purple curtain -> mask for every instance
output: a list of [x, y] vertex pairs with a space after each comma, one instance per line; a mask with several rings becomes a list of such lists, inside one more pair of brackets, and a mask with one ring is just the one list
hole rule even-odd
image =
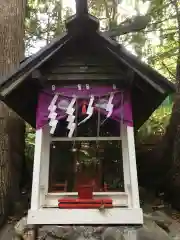
[[106, 106], [108, 102], [111, 93], [115, 94], [114, 95], [112, 103], [113, 105], [113, 110], [110, 118], [118, 122], [122, 121], [131, 127], [133, 124], [131, 106], [130, 94], [127, 90], [123, 90], [115, 89], [110, 86], [91, 86], [87, 90], [86, 85], [79, 90], [78, 85], [73, 86], [67, 86], [56, 88], [55, 90], [49, 89], [44, 89], [39, 95], [37, 111], [36, 120], [36, 127], [37, 129], [41, 128], [49, 122], [48, 115], [49, 117], [49, 112], [48, 108], [55, 94], [58, 94], [58, 99], [56, 102], [57, 109], [56, 110], [57, 115], [56, 119], [60, 120], [67, 118], [66, 110], [73, 97], [76, 96], [78, 100], [77, 101], [76, 105], [79, 109], [86, 102], [88, 106], [89, 100], [91, 95], [93, 95], [95, 99], [93, 105], [95, 111], [99, 111], [106, 116], [108, 112], [106, 110]]

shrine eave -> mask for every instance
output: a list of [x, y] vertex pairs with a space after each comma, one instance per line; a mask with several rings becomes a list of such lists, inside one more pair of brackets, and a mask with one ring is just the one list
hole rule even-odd
[[[38, 94], [42, 88], [42, 83], [43, 79], [39, 78], [37, 79], [32, 76], [34, 71], [39, 69], [57, 53], [58, 53], [61, 58], [61, 50], [74, 38], [81, 37], [82, 34], [93, 37], [96, 46], [104, 49], [104, 51], [108, 52], [121, 64], [125, 65], [129, 70], [132, 80], [131, 88], [132, 98], [133, 115], [135, 127], [138, 128], [148, 119], [153, 112], [165, 99], [169, 95], [175, 92], [175, 86], [163, 76], [149, 66], [142, 62], [135, 56], [126, 50], [124, 47], [101, 32], [96, 31], [97, 24], [96, 20], [89, 15], [82, 17], [88, 21], [83, 20], [84, 25], [81, 27], [84, 29], [89, 26], [89, 31], [76, 31], [77, 28], [76, 21], [78, 25], [81, 19], [77, 19], [76, 17], [72, 18], [71, 22], [67, 24], [68, 32], [57, 38], [45, 47], [35, 54], [21, 62], [19, 68], [11, 74], [0, 79], [0, 96], [2, 101], [3, 101], [26, 121], [35, 128], [36, 111]], [[119, 81], [122, 81], [122, 76], [119, 76]], [[68, 79], [65, 83], [68, 84]]]

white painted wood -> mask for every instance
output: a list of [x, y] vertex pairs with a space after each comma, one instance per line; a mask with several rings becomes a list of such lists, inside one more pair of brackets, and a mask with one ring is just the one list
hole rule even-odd
[[123, 161], [124, 181], [125, 191], [128, 195], [129, 203], [129, 207], [138, 208], [140, 207], [139, 198], [139, 193], [138, 184], [137, 173], [136, 158], [135, 153], [134, 134], [133, 127], [127, 126], [123, 124], [122, 127], [122, 141], [123, 157]]
[[47, 124], [42, 130], [43, 131], [42, 148], [41, 164], [40, 179], [40, 206], [43, 206], [45, 202], [45, 196], [46, 196], [48, 192], [49, 182], [49, 175], [50, 151], [50, 136], [49, 132], [50, 128]]
[[32, 210], [36, 210], [39, 209], [40, 191], [40, 177], [41, 165], [42, 147], [43, 131], [42, 129], [38, 129], [37, 131], [36, 129], [35, 147], [34, 159], [33, 174], [32, 190], [31, 203], [31, 208]]
[[[113, 204], [114, 208], [108, 209], [101, 211], [97, 209], [58, 209], [57, 207], [59, 198], [68, 197], [77, 197], [77, 192], [71, 193], [48, 193], [49, 168], [50, 152], [50, 142], [58, 140], [63, 141], [73, 141], [73, 139], [65, 138], [51, 138], [47, 127], [36, 131], [35, 151], [33, 177], [33, 183], [31, 205], [31, 209], [28, 214], [28, 220], [29, 224], [119, 224], [123, 225], [130, 224], [143, 224], [143, 218], [142, 211], [139, 206], [138, 184], [137, 179], [137, 174], [135, 154], [133, 128], [127, 127], [123, 125], [121, 134], [123, 153], [124, 182], [125, 186], [125, 192], [94, 192], [94, 198], [107, 197], [111, 197], [113, 200]], [[104, 139], [102, 141], [111, 140], [120, 140], [120, 137], [113, 137], [109, 138], [105, 137], [99, 137], [98, 140]], [[93, 141], [98, 139], [96, 138], [91, 138], [81, 137], [75, 139], [78, 141], [86, 140]]]
[[134, 128], [126, 125], [127, 137], [128, 148], [127, 148], [129, 156], [129, 161], [130, 179], [131, 185], [132, 203], [132, 207], [135, 208], [140, 208], [139, 193], [138, 183], [137, 172], [136, 158], [135, 151], [134, 134]]
[[51, 141], [120, 141], [121, 139], [120, 135], [119, 137], [70, 137], [72, 138], [64, 137], [51, 137]]
[[126, 225], [135, 224], [140, 225], [138, 224], [143, 224], [143, 214], [141, 209], [116, 208], [106, 209], [102, 211], [101, 211], [97, 209], [55, 209], [51, 208], [53, 209], [45, 209], [33, 210], [35, 211], [30, 210], [28, 213], [28, 219], [27, 223], [30, 224], [40, 224], [38, 225], [45, 224], [43, 225], [50, 224], [54, 225], [59, 224], [63, 225], [78, 224], [83, 225], [87, 224], [91, 225], [98, 224], [111, 224]]
[[122, 122], [121, 125], [121, 130], [122, 148], [123, 166], [123, 171], [124, 183], [124, 187], [126, 194], [127, 192], [128, 198], [128, 206], [130, 207], [132, 206], [131, 202], [132, 202], [131, 183], [130, 173], [129, 158], [128, 145], [127, 138], [127, 134], [126, 127]]
[[[124, 192], [93, 192], [93, 196], [99, 197], [103, 197], [108, 196], [110, 197], [117, 196], [119, 197], [126, 196], [128, 195]], [[66, 197], [64, 196], [74, 197], [72, 196], [76, 197], [78, 196], [78, 192], [60, 192], [58, 193], [48, 193], [48, 196], [59, 196]]]
[[[126, 193], [122, 192], [94, 192], [93, 195], [95, 199], [100, 198], [108, 198], [108, 197], [112, 198], [113, 202], [113, 206], [126, 207], [128, 207], [128, 197]], [[57, 207], [58, 203], [58, 199], [65, 198], [63, 197], [77, 198], [78, 194], [77, 192], [69, 193], [50, 193], [46, 196], [45, 200], [45, 204], [42, 206], [45, 207], [53, 208]]]

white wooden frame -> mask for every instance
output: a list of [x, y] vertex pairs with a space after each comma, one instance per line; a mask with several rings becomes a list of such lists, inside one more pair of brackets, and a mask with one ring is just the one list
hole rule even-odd
[[61, 209], [53, 208], [55, 209], [45, 208], [41, 209], [34, 211], [36, 210], [30, 210], [28, 214], [28, 224], [49, 225], [85, 225], [121, 225], [139, 225], [143, 223], [143, 216], [142, 211], [141, 209], [131, 208], [113, 208], [102, 211], [98, 209]]
[[33, 182], [32, 188], [31, 207], [28, 213], [28, 224], [83, 224], [119, 224], [123, 225], [132, 224], [143, 224], [143, 214], [139, 202], [138, 184], [135, 152], [133, 127], [128, 126], [121, 124], [121, 137], [94, 137], [90, 138], [82, 137], [76, 138], [77, 141], [87, 140], [92, 141], [96, 140], [105, 141], [109, 139], [114, 140], [121, 140], [122, 142], [123, 164], [125, 192], [95, 192], [93, 197], [105, 197], [110, 196], [113, 201], [113, 208], [102, 211], [95, 209], [58, 209], [57, 207], [59, 198], [66, 196], [77, 197], [77, 192], [69, 193], [48, 193], [49, 165], [50, 145], [51, 141], [71, 141], [75, 139], [63, 138], [51, 138], [49, 134], [49, 129], [47, 126], [42, 129], [36, 131], [35, 152], [34, 159]]
[[51, 141], [70, 141], [68, 142], [75, 141], [108, 141], [106, 140], [113, 141], [120, 141], [121, 139], [120, 135], [119, 137], [74, 137], [70, 138], [66, 137], [55, 137], [51, 138]]
[[[124, 192], [94, 192], [93, 195], [94, 198], [107, 198], [109, 197], [113, 199], [113, 206], [116, 207], [128, 207], [128, 195]], [[43, 207], [53, 208], [57, 207], [58, 198], [59, 199], [66, 197], [75, 198], [79, 197], [77, 192], [64, 192], [62, 193], [50, 193], [46, 195], [45, 200]]]

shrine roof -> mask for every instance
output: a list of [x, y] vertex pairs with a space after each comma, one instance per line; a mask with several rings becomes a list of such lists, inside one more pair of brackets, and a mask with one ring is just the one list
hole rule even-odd
[[[1, 100], [3, 101], [26, 121], [34, 127], [35, 127], [35, 120], [37, 101], [39, 91], [42, 89], [42, 83], [43, 79], [39, 78], [33, 77], [34, 72], [42, 67], [47, 62], [52, 59], [55, 54], [59, 52], [61, 58], [61, 52], [64, 47], [65, 46], [74, 39], [77, 39], [83, 35], [90, 36], [94, 38], [94, 45], [97, 45], [99, 49], [103, 45], [103, 51], [106, 51], [121, 64], [123, 64], [129, 69], [130, 77], [132, 81], [131, 87], [132, 95], [133, 115], [136, 128], [140, 127], [149, 117], [153, 112], [164, 100], [167, 96], [175, 91], [175, 86], [163, 76], [146, 64], [142, 62], [135, 56], [129, 52], [120, 44], [110, 38], [102, 32], [98, 31], [98, 20], [89, 14], [84, 15], [79, 17], [75, 15], [71, 19], [67, 24], [67, 32], [53, 40], [52, 42], [40, 50], [40, 51], [25, 59], [21, 62], [19, 68], [8, 76], [0, 79], [0, 92]], [[68, 84], [68, 79], [65, 83]]]

